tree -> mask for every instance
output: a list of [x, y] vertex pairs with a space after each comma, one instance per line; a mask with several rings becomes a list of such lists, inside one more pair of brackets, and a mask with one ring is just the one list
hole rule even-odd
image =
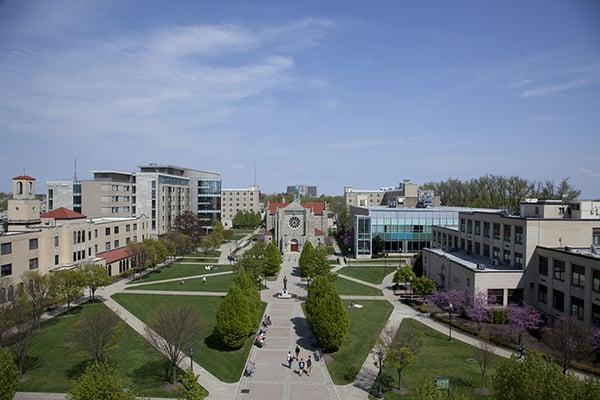
[[64, 270], [55, 272], [50, 275], [51, 279], [51, 285], [54, 299], [67, 304], [67, 314], [70, 314], [71, 303], [82, 295], [83, 288], [86, 287], [86, 282], [85, 277], [79, 269], [72, 269], [70, 270]]
[[260, 225], [262, 221], [262, 217], [259, 211], [255, 213], [250, 211], [240, 211], [233, 217], [232, 223], [234, 228], [256, 228]]
[[232, 349], [237, 349], [242, 347], [247, 337], [254, 329], [255, 314], [248, 299], [244, 294], [243, 290], [238, 285], [233, 285], [228, 292], [219, 305], [217, 310], [216, 317], [215, 333], [225, 347]]
[[52, 290], [50, 278], [48, 275], [42, 275], [36, 271], [27, 271], [22, 276], [22, 281], [25, 294], [30, 305], [30, 309], [32, 313], [34, 328], [39, 326], [41, 317], [45, 309], [51, 301]]
[[522, 341], [522, 336], [526, 331], [537, 329], [540, 325], [542, 321], [539, 312], [531, 306], [527, 305], [509, 305], [508, 310], [508, 322], [512, 331], [518, 335], [518, 344], [520, 345]]
[[179, 362], [185, 357], [183, 350], [189, 348], [194, 342], [194, 340], [200, 328], [200, 322], [197, 315], [193, 309], [183, 305], [168, 309], [166, 308], [157, 310], [151, 319], [146, 329], [147, 336], [152, 344], [170, 360], [172, 373], [171, 383], [176, 385], [177, 379], [177, 370]]
[[178, 390], [180, 398], [184, 400], [200, 400], [204, 399], [204, 391], [202, 387], [198, 382], [198, 376], [194, 374], [192, 370], [189, 369], [185, 371], [180, 380], [180, 384]]
[[89, 359], [98, 362], [106, 361], [107, 355], [109, 351], [117, 346], [117, 337], [120, 319], [116, 314], [108, 310], [97, 310], [96, 312], [88, 313], [83, 316], [77, 324], [73, 336], [73, 340], [77, 348], [88, 355]]
[[139, 247], [143, 254], [144, 263], [143, 263], [142, 267], [145, 268], [149, 266], [154, 270], [157, 264], [163, 263], [168, 255], [168, 249], [166, 245], [161, 241], [156, 240], [152, 239], [146, 239], [141, 242], [140, 247]]
[[[315, 277], [320, 276], [328, 275], [331, 267], [327, 259], [327, 253], [326, 248], [321, 246], [314, 248], [311, 242], [306, 242], [301, 253], [299, 260], [299, 264], [302, 274], [303, 275], [308, 278], [309, 284]], [[335, 277], [328, 277], [328, 279], [332, 279]]]
[[416, 278], [413, 282], [412, 286], [414, 293], [421, 296], [423, 301], [424, 301], [426, 295], [433, 293], [436, 289], [436, 285], [433, 280], [425, 276], [421, 276]]
[[414, 398], [418, 400], [443, 400], [446, 396], [442, 394], [442, 392], [438, 389], [436, 387], [432, 382], [428, 382], [423, 384], [416, 388]]
[[585, 357], [592, 349], [591, 341], [589, 339], [592, 332], [577, 320], [572, 318], [561, 318], [554, 322], [554, 326], [544, 329], [543, 334], [543, 340], [552, 350], [552, 352], [561, 367], [563, 374], [565, 374], [574, 361]]
[[384, 250], [385, 244], [383, 240], [379, 235], [375, 235], [372, 239], [372, 252], [373, 256], [377, 256], [381, 254]]
[[262, 315], [261, 298], [260, 300], [259, 287], [260, 283], [252, 278], [252, 276], [245, 271], [241, 270], [234, 279], [234, 284], [241, 289], [249, 304], [251, 309], [254, 313], [253, 327], [251, 331], [256, 330], [259, 326]]
[[304, 245], [301, 252], [298, 263], [301, 271], [304, 276], [308, 276], [309, 271], [313, 263], [313, 257], [314, 247], [310, 241], [307, 241]]
[[485, 391], [485, 380], [486, 374], [490, 366], [494, 360], [495, 354], [495, 350], [494, 346], [489, 343], [485, 341], [480, 341], [478, 346], [473, 348], [473, 357], [477, 362], [480, 369], [481, 375], [481, 389]]
[[280, 252], [278, 248], [274, 242], [270, 242], [265, 248], [264, 257], [264, 271], [265, 275], [273, 276], [277, 274], [279, 271], [282, 260]]
[[406, 286], [406, 282], [411, 282], [417, 278], [416, 274], [415, 274], [410, 266], [406, 265], [398, 269], [395, 273], [393, 278], [393, 282], [397, 284], [401, 282]]
[[219, 240], [218, 239], [219, 244], [218, 245], [222, 244], [225, 239], [225, 230], [221, 221], [219, 220], [214, 220], [212, 224], [212, 234], [214, 234]]
[[110, 284], [111, 280], [105, 267], [101, 265], [89, 264], [81, 267], [81, 272], [85, 278], [85, 282], [90, 291], [90, 301], [93, 302], [95, 301], [95, 293], [98, 288], [104, 287]]
[[84, 372], [72, 385], [69, 394], [69, 399], [74, 400], [131, 400], [136, 399], [134, 395], [124, 389], [116, 370], [105, 363], [98, 363], [96, 362], [89, 365]]
[[19, 376], [19, 372], [13, 360], [13, 358], [9, 351], [0, 348], [0, 400], [12, 400], [17, 392]]
[[175, 230], [171, 230], [165, 235], [161, 239], [167, 248], [168, 250], [168, 254], [173, 257], [181, 256], [194, 251], [196, 246], [193, 243], [190, 236]]
[[243, 270], [250, 274], [255, 281], [258, 281], [264, 273], [265, 261], [265, 245], [261, 243], [258, 243], [252, 247], [248, 250], [243, 253], [240, 259], [237, 264], [236, 269], [239, 270]]
[[452, 305], [452, 313], [460, 313], [463, 311], [467, 301], [467, 297], [465, 292], [453, 289], [444, 289], [444, 290], [436, 292], [429, 296], [428, 300], [442, 310], [446, 311], [450, 311], [450, 305]]
[[211, 233], [203, 237], [201, 241], [201, 246], [206, 254], [210, 251], [214, 252], [215, 251], [217, 247], [219, 247], [223, 240], [218, 233], [212, 232]]
[[176, 217], [173, 223], [173, 229], [181, 233], [188, 235], [192, 241], [195, 245], [199, 245], [204, 232], [203, 233], [204, 228], [199, 219], [197, 214], [191, 211], [187, 210], [181, 214]]
[[6, 319], [7, 326], [11, 328], [6, 341], [18, 362], [19, 372], [19, 376], [22, 377], [24, 370], [24, 363], [28, 352], [32, 344], [39, 323], [36, 319], [31, 317], [33, 304], [21, 290], [17, 295], [13, 301], [5, 305], [2, 309]]
[[486, 292], [477, 291], [474, 295], [470, 296], [471, 297], [465, 309], [466, 314], [468, 318], [477, 323], [478, 331], [482, 330], [481, 329], [481, 323], [486, 322], [489, 317], [489, 311], [487, 302], [488, 300]]
[[325, 351], [333, 351], [337, 350], [343, 341], [348, 329], [349, 320], [346, 308], [344, 306], [334, 285], [326, 276], [317, 276], [309, 287], [306, 302], [306, 311], [308, 321], [320, 344]]
[[402, 374], [403, 370], [414, 362], [416, 353], [419, 351], [423, 343], [422, 334], [416, 330], [400, 328], [396, 333], [392, 326], [385, 328], [378, 340], [379, 346], [385, 355], [384, 364], [390, 366], [396, 371], [398, 380], [397, 387], [400, 391], [402, 382]]

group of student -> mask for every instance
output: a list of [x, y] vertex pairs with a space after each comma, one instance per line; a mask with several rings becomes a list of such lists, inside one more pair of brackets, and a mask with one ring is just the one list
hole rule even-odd
[[254, 344], [258, 347], [260, 348], [264, 347], [265, 343], [266, 334], [268, 327], [272, 324], [271, 319], [269, 315], [267, 315], [263, 321], [262, 321], [260, 330], [255, 338], [255, 340]]
[[301, 377], [305, 374], [309, 376], [312, 369], [312, 363], [313, 363], [310, 353], [305, 363], [304, 358], [300, 358], [300, 350], [299, 346], [296, 346], [295, 351], [295, 358], [289, 350], [287, 357], [288, 368], [292, 368], [294, 360], [298, 362], [298, 366], [297, 373]]

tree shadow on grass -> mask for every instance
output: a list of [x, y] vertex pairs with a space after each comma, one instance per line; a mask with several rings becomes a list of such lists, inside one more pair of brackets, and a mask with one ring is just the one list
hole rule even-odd
[[151, 383], [157, 383], [164, 384], [168, 383], [171, 371], [169, 363], [164, 360], [151, 360], [153, 361], [148, 361], [131, 371], [127, 374], [136, 385], [142, 386]]
[[235, 352], [240, 350], [244, 347], [238, 348], [230, 348], [223, 344], [223, 343], [217, 334], [213, 331], [209, 336], [205, 337], [204, 342], [208, 348], [222, 352]]
[[66, 372], [67, 377], [72, 380], [81, 376], [91, 361], [87, 360], [83, 360], [78, 363], [71, 366]]

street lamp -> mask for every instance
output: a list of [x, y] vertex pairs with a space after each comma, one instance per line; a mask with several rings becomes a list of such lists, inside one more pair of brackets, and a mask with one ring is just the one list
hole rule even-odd
[[376, 353], [379, 361], [379, 365], [378, 378], [377, 377], [378, 382], [378, 386], [376, 396], [377, 399], [383, 399], [382, 382], [382, 362], [384, 357], [384, 353], [382, 349], [378, 349], [380, 350]]
[[386, 252], [384, 252], [385, 262], [384, 271], [384, 275], [387, 275], [387, 259], [388, 253]]
[[449, 336], [448, 340], [451, 341], [452, 339], [452, 320], [453, 304], [451, 303], [448, 304], [449, 322]]
[[194, 351], [193, 347], [190, 347], [189, 351], [190, 353], [190, 369], [192, 373], [193, 371], [193, 351]]

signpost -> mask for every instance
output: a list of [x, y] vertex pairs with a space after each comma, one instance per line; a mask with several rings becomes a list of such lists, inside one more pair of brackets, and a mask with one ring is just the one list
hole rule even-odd
[[450, 379], [447, 377], [440, 377], [435, 379], [435, 385], [437, 389], [442, 390], [447, 390], [448, 398], [450, 398]]

